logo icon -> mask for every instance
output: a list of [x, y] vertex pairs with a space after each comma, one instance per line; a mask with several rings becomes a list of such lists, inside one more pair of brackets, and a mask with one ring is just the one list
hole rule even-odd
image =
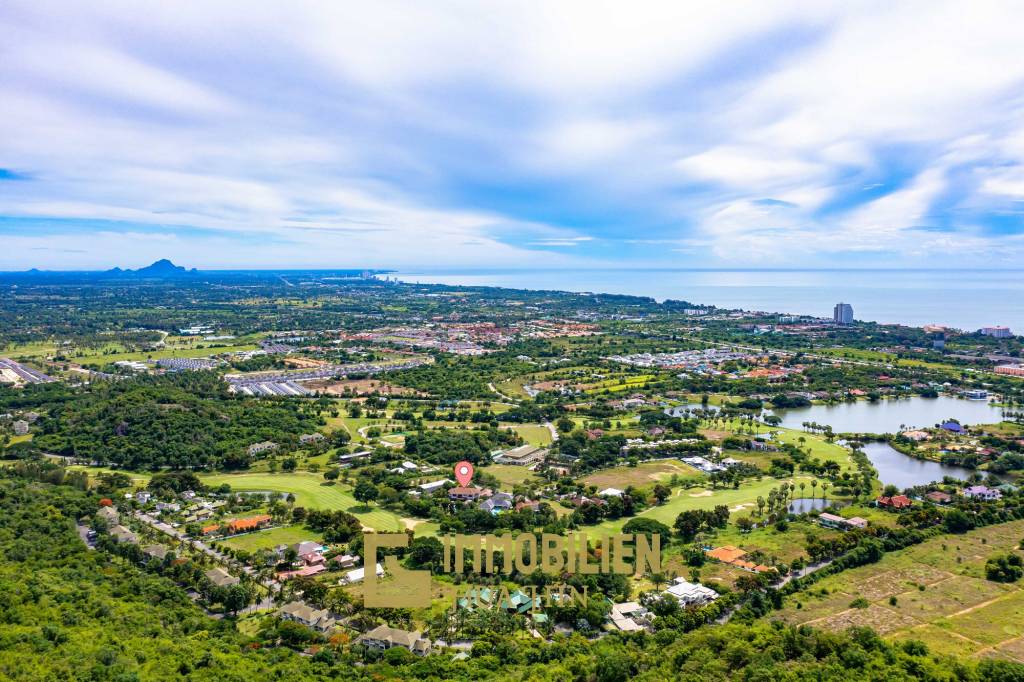
[[460, 486], [466, 487], [472, 480], [474, 472], [474, 467], [469, 461], [461, 461], [455, 465], [454, 470], [455, 477]]

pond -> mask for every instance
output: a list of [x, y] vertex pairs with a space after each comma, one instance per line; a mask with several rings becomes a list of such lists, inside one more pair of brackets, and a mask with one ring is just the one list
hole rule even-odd
[[819, 511], [827, 508], [831, 506], [839, 507], [843, 504], [829, 498], [823, 499], [819, 497], [814, 498], [798, 498], [791, 500], [788, 508], [789, 512], [796, 514], [806, 513], [815, 510]]
[[861, 401], [831, 405], [818, 405], [774, 411], [782, 420], [782, 426], [800, 430], [804, 422], [814, 422], [818, 424], [831, 426], [835, 433], [895, 433], [903, 428], [921, 428], [933, 426], [949, 418], [955, 418], [963, 424], [993, 423], [1001, 421], [1003, 410], [983, 400], [977, 401], [942, 396], [937, 398], [924, 398], [918, 397], [896, 400], [881, 400], [877, 402]]
[[870, 460], [879, 473], [879, 478], [884, 485], [892, 484], [901, 489], [942, 480], [946, 475], [963, 480], [967, 479], [975, 472], [969, 469], [911, 457], [900, 452], [885, 442], [872, 442], [866, 444], [863, 449]]

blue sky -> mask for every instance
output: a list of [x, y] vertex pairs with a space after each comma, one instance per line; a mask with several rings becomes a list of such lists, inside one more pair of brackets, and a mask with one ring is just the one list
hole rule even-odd
[[8, 246], [0, 255], [0, 269], [136, 267], [165, 256], [190, 267], [748, 267], [1016, 267], [1024, 254], [1024, 46], [1014, 3], [851, 3], [350, 2], [87, 3], [11, 0], [0, 9], [0, 232]]

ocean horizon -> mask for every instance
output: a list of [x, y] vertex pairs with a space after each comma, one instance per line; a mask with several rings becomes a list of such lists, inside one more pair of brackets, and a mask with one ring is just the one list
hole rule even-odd
[[1024, 333], [1024, 269], [897, 269], [749, 268], [676, 268], [536, 269], [496, 268], [404, 269], [395, 271], [391, 276], [403, 282], [634, 295], [651, 297], [659, 301], [669, 299], [684, 300], [694, 304], [778, 313], [832, 317], [832, 307], [839, 302], [852, 304], [856, 320], [920, 327], [927, 324], [939, 324], [972, 332], [986, 326], [1009, 326], [1016, 334]]

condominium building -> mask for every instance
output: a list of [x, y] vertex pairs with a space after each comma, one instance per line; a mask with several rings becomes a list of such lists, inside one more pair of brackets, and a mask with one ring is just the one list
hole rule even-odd
[[852, 305], [840, 302], [834, 306], [833, 319], [836, 324], [851, 324], [854, 320], [854, 315]]

